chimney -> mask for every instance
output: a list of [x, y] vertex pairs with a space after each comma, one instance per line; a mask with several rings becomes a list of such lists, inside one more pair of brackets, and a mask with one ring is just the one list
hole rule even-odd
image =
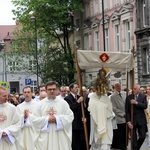
[[16, 21], [16, 25], [19, 25], [19, 22]]

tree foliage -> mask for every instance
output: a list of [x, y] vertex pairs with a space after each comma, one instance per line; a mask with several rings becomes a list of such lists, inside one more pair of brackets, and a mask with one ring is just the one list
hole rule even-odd
[[[70, 46], [69, 41], [69, 37], [72, 32], [74, 28], [73, 23], [73, 11], [82, 11], [82, 0], [11, 0], [16, 9], [12, 11], [16, 17], [15, 19], [21, 24], [21, 28], [17, 31], [16, 30], [17, 37], [14, 41], [15, 45], [19, 48], [17, 50], [15, 46], [15, 51], [22, 51], [27, 54], [31, 55], [31, 52], [35, 58], [35, 43], [36, 37], [38, 42], [38, 53], [40, 76], [44, 82], [50, 79], [58, 81], [61, 84], [68, 84], [74, 80], [74, 66], [73, 57]], [[33, 21], [30, 18], [34, 16], [35, 17]]]

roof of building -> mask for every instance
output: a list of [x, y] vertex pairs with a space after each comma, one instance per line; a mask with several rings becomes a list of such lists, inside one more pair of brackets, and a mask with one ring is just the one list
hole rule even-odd
[[18, 25], [0, 25], [0, 41], [10, 39], [13, 37], [14, 37], [13, 32]]

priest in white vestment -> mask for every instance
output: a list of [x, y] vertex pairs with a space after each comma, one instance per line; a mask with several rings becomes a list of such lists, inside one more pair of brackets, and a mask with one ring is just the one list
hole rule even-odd
[[112, 110], [112, 105], [110, 100], [109, 97], [106, 96], [107, 89], [109, 88], [108, 86], [108, 82], [106, 77], [106, 73], [104, 69], [101, 69], [99, 72], [98, 77], [96, 81], [94, 86], [95, 88], [95, 93], [92, 93], [90, 96], [89, 105], [88, 110], [90, 111], [91, 119], [91, 125], [90, 140], [91, 150], [110, 150], [110, 147], [112, 143], [113, 133], [112, 120], [114, 116], [114, 114]]
[[[23, 88], [23, 96], [24, 94], [25, 101], [17, 106], [17, 110], [18, 112], [21, 116], [22, 126], [21, 131], [24, 149], [27, 150], [37, 150], [35, 145], [35, 141], [36, 141], [38, 136], [40, 132], [40, 124], [38, 123], [39, 124], [34, 124], [33, 121], [36, 117], [33, 114], [34, 111], [36, 107], [37, 103], [36, 101], [32, 99], [33, 92], [31, 87], [29, 86], [27, 86]], [[21, 150], [21, 148], [18, 149]]]
[[18, 150], [17, 145], [18, 144], [21, 148], [22, 143], [20, 142], [21, 136], [20, 132], [21, 126], [21, 120], [18, 113], [17, 114], [16, 108], [15, 106], [7, 102], [8, 98], [8, 93], [5, 87], [0, 86], [0, 150]]
[[[57, 88], [57, 83], [53, 81], [51, 81], [47, 83], [46, 86], [47, 97], [38, 103], [38, 107], [36, 108], [35, 115], [36, 115], [40, 118], [41, 118], [42, 123], [40, 135], [37, 140], [36, 145], [38, 150], [71, 150], [72, 130], [72, 122], [74, 118], [73, 116], [73, 112], [71, 111], [67, 102], [60, 98], [56, 97], [57, 93], [58, 93]], [[44, 121], [42, 120], [44, 117]]]

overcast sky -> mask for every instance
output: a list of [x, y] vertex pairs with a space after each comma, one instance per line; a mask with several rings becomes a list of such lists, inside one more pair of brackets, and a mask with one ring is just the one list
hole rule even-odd
[[12, 12], [12, 9], [14, 9], [14, 7], [12, 3], [11, 4], [11, 0], [1, 0], [0, 9], [0, 25], [15, 25], [15, 20], [12, 19], [14, 16]]

